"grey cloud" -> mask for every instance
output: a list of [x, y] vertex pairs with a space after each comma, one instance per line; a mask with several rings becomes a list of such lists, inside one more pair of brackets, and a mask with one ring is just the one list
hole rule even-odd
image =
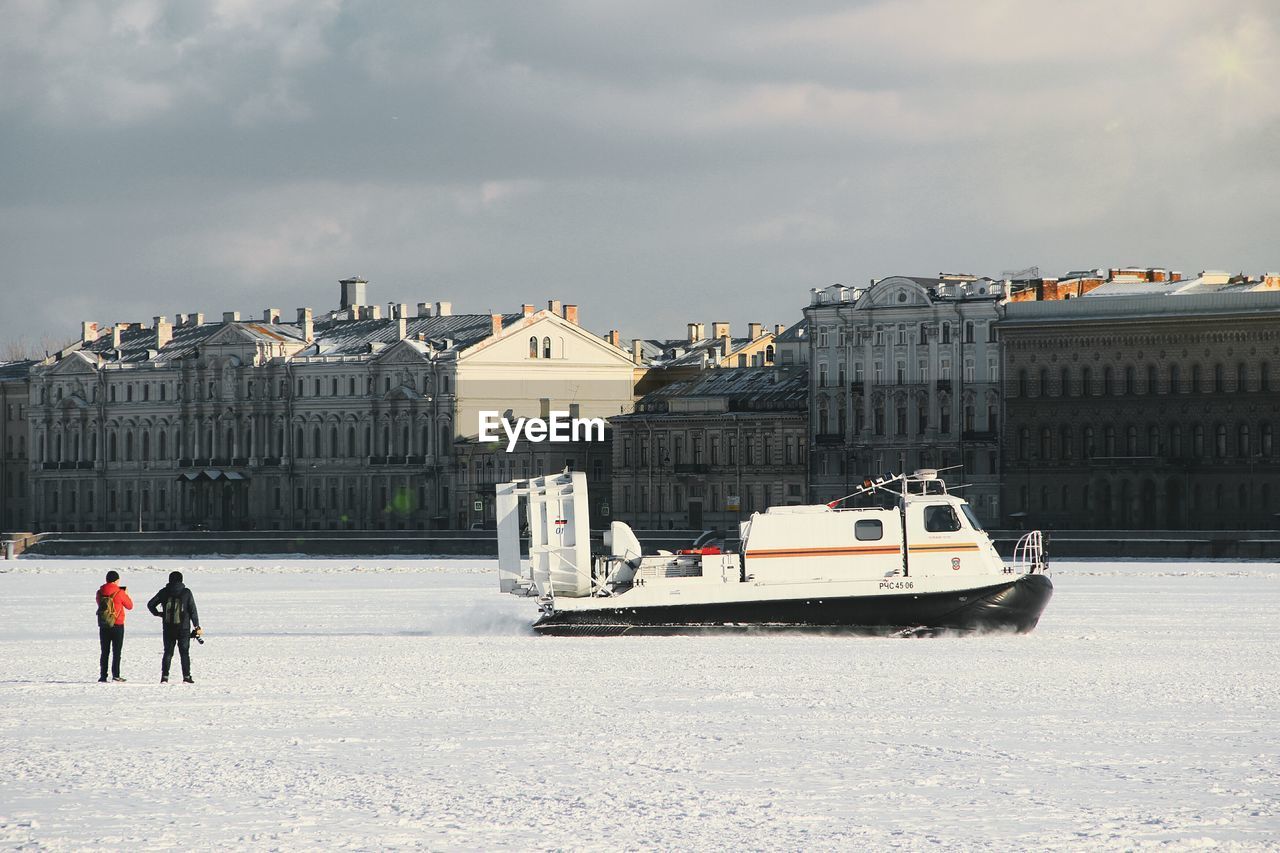
[[453, 299], [461, 310], [488, 310], [553, 296], [582, 304], [587, 325], [653, 336], [676, 332], [689, 317], [784, 322], [795, 319], [810, 287], [889, 274], [964, 269], [985, 273], [1036, 263], [1049, 270], [1115, 262], [1259, 269], [1280, 266], [1269, 234], [1277, 212], [1280, 14], [1268, 0], [1138, 3], [879, 2], [805, 4], [509, 4], [232, 2], [173, 4], [9, 3], [0, 40], [0, 158], [0, 246], [12, 284], [0, 299], [0, 335], [73, 334], [78, 319], [144, 319], [156, 313], [332, 303], [338, 278], [356, 271], [369, 277], [379, 300]]

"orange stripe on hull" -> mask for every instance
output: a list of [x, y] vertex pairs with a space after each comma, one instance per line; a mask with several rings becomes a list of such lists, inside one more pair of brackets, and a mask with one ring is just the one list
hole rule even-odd
[[[759, 558], [811, 557], [852, 556], [863, 556], [893, 554], [901, 554], [900, 546], [882, 546], [879, 547], [795, 549], [784, 549], [753, 551], [747, 552], [746, 557], [750, 559]], [[975, 551], [980, 549], [977, 544], [958, 544], [912, 546], [908, 548], [909, 552], [917, 552], [938, 553], [956, 551]]]

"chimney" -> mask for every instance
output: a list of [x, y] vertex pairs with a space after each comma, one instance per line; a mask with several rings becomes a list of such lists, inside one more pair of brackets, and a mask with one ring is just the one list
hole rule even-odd
[[204, 324], [204, 315], [201, 311], [188, 315], [188, 318], [192, 326], [200, 326]]
[[562, 317], [562, 304], [560, 300], [548, 300], [548, 310], [557, 315]]
[[621, 349], [621, 336], [620, 331], [615, 329], [610, 331], [608, 334], [607, 339], [614, 347]]
[[782, 324], [775, 324], [774, 329], [774, 333], [776, 337], [782, 335], [785, 330], [785, 326]]
[[367, 306], [369, 319], [379, 320], [382, 319], [382, 305], [370, 305], [372, 306]]
[[699, 341], [701, 337], [702, 324], [693, 322], [687, 323], [687, 339], [688, 343], [695, 343]]
[[97, 322], [85, 321], [82, 324], [82, 342], [89, 343], [96, 340], [98, 332]]
[[175, 316], [175, 325], [178, 327], [183, 327], [187, 325], [189, 321], [187, 313], [177, 313]]
[[128, 324], [124, 323], [115, 323], [112, 329], [112, 348], [118, 350], [122, 347], [122, 337], [123, 331], [127, 328]]
[[347, 309], [364, 305], [367, 298], [367, 281], [359, 277], [352, 277], [340, 281], [341, 293], [340, 309]]
[[417, 305], [417, 316], [429, 318], [433, 316], [433, 311], [431, 303], [423, 302], [419, 302]]
[[238, 322], [240, 319], [240, 313], [237, 311], [228, 311], [223, 313], [223, 323], [234, 322]]
[[756, 322], [758, 323], [749, 323], [749, 327], [748, 338], [751, 340], [755, 340], [761, 337], [763, 332], [763, 324]]
[[311, 308], [299, 308], [297, 311], [297, 324], [300, 328], [302, 332], [304, 340], [309, 343], [314, 340], [314, 332], [313, 313]]
[[713, 338], [730, 338], [730, 323], [726, 322], [715, 322], [713, 325]]
[[641, 339], [633, 339], [631, 349], [633, 362], [638, 365], [643, 364], [642, 343]]
[[564, 306], [564, 319], [568, 322], [575, 325], [579, 325], [579, 306], [577, 305], [569, 304]]
[[397, 319], [406, 319], [410, 316], [408, 303], [398, 303], [396, 307], [397, 309]]
[[491, 319], [491, 336], [497, 336], [501, 334], [503, 326], [503, 318], [501, 314], [494, 313], [490, 315]]
[[527, 317], [532, 316], [535, 311], [535, 306], [531, 304], [523, 304], [521, 307], [521, 312], [523, 317]]
[[173, 325], [167, 321], [167, 317], [163, 316], [156, 316], [154, 319], [154, 327], [156, 335], [156, 340], [155, 349], [159, 350], [172, 341], [173, 335]]
[[[398, 340], [405, 340], [408, 336], [408, 318], [402, 315], [397, 320]], [[402, 308], [408, 306], [401, 306]]]
[[269, 308], [264, 310], [263, 315], [263, 322], [267, 324], [278, 324], [280, 321], [281, 310], [277, 308]]
[[452, 315], [452, 306], [451, 302], [443, 301], [438, 301], [436, 304], [436, 315], [443, 317]]

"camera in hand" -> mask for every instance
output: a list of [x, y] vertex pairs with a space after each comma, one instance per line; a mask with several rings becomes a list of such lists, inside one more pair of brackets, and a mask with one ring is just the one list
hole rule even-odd
[[199, 644], [203, 645], [205, 641], [198, 630], [193, 629], [191, 633], [191, 638], [196, 640]]

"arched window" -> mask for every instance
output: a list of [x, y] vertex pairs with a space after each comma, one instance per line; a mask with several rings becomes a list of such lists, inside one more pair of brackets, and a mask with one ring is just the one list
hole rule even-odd
[[1157, 456], [1162, 455], [1160, 444], [1160, 427], [1154, 423], [1148, 426], [1148, 442], [1147, 453], [1151, 456]]
[[529, 358], [537, 358], [539, 354], [538, 338], [532, 335], [529, 339]]
[[1270, 422], [1263, 422], [1260, 428], [1260, 434], [1261, 454], [1267, 457], [1271, 457], [1273, 452], [1272, 439], [1272, 426]]
[[294, 457], [300, 457], [305, 456], [304, 437], [304, 429], [298, 425], [295, 429], [293, 452]]
[[765, 349], [765, 359], [766, 363], [773, 363], [775, 360], [775, 350], [773, 345], [768, 345]]
[[390, 424], [384, 424], [382, 435], [382, 454], [388, 456], [393, 455], [392, 445], [391, 430]]
[[1113, 458], [1116, 454], [1116, 441], [1115, 426], [1109, 425], [1104, 428], [1104, 456]]
[[422, 455], [430, 455], [430, 430], [429, 426], [423, 425], [421, 432], [421, 451]]
[[1019, 432], [1018, 441], [1018, 459], [1025, 460], [1028, 458], [1029, 448], [1029, 429], [1026, 427], [1022, 427]]
[[225, 431], [224, 436], [225, 443], [224, 446], [224, 456], [229, 458], [234, 457], [236, 452], [235, 443], [235, 435], [234, 428], [229, 426]]
[[1082, 458], [1087, 460], [1093, 457], [1096, 451], [1095, 442], [1095, 435], [1093, 426], [1086, 426], [1083, 431], [1082, 442]]
[[1181, 372], [1179, 364], [1172, 364], [1169, 369], [1169, 394], [1178, 394], [1182, 392], [1181, 381]]
[[[114, 430], [108, 437], [108, 462], [114, 462], [118, 461], [118, 451], [117, 436]], [[41, 454], [43, 457], [43, 436]]]
[[1203, 425], [1197, 424], [1193, 427], [1192, 438], [1192, 452], [1194, 457], [1201, 457], [1205, 456], [1204, 431]]
[[163, 460], [168, 460], [167, 447], [167, 438], [166, 433], [162, 430], [158, 437], [158, 459]]
[[1028, 375], [1026, 369], [1024, 368], [1019, 370], [1017, 377], [1016, 395], [1022, 397], [1028, 396]]
[[322, 434], [319, 426], [314, 426], [312, 438], [313, 443], [312, 448], [314, 457], [319, 457], [323, 456], [322, 441]]
[[1123, 394], [1128, 395], [1136, 394], [1136, 369], [1131, 365], [1125, 367], [1124, 376], [1124, 383]]
[[410, 427], [406, 424], [402, 426], [401, 435], [401, 445], [400, 452], [404, 455], [410, 455], [412, 451], [410, 439]]
[[331, 426], [330, 435], [330, 452], [333, 457], [339, 456], [341, 452], [341, 446], [339, 440], [338, 426]]
[[451, 431], [448, 425], [444, 424], [439, 427], [439, 432], [440, 438], [437, 446], [439, 455], [446, 455], [449, 451], [451, 443]]
[[1158, 393], [1157, 367], [1153, 364], [1148, 364], [1146, 370], [1146, 394], [1154, 394]]
[[1139, 453], [1137, 447], [1138, 441], [1138, 434], [1136, 426], [1130, 424], [1126, 430], [1126, 455], [1131, 456], [1135, 456]]
[[1192, 365], [1191, 372], [1191, 385], [1190, 389], [1191, 393], [1200, 393], [1202, 390], [1202, 372], [1201, 367], [1198, 363]]
[[1184, 449], [1182, 441], [1182, 430], [1181, 426], [1177, 424], [1172, 424], [1169, 430], [1169, 445], [1167, 451], [1169, 456], [1176, 458], [1181, 458], [1184, 454]]
[[147, 462], [150, 458], [150, 441], [149, 432], [144, 430], [141, 436], [141, 459]]
[[1242, 362], [1237, 365], [1236, 378], [1236, 392], [1246, 392], [1248, 389], [1248, 372], [1246, 364]]
[[1038, 375], [1038, 385], [1037, 394], [1042, 397], [1048, 395], [1049, 389], [1048, 370], [1045, 368], [1041, 368]]
[[1225, 391], [1224, 369], [1221, 363], [1214, 365], [1213, 382], [1213, 386], [1210, 391], [1216, 393], [1221, 393]]
[[1065, 424], [1060, 427], [1060, 435], [1059, 444], [1061, 457], [1065, 460], [1071, 459], [1073, 455], [1073, 446], [1074, 440], [1072, 426]]
[[359, 455], [357, 445], [357, 434], [354, 426], [349, 426], [347, 436], [347, 449], [349, 458], [357, 458]]
[[551, 359], [551, 339], [548, 337], [543, 337], [543, 350], [542, 357], [545, 359]]
[[1089, 367], [1085, 367], [1082, 372], [1082, 396], [1093, 396], [1094, 391], [1092, 377], [1092, 369]]
[[126, 432], [125, 437], [125, 461], [133, 461], [134, 457], [134, 453], [133, 436], [132, 432]]
[[1250, 429], [1247, 423], [1241, 422], [1238, 427], [1238, 438], [1237, 455], [1241, 457], [1247, 457], [1251, 455], [1250, 438]]
[[1103, 375], [1103, 383], [1102, 392], [1103, 396], [1110, 396], [1114, 393], [1113, 372], [1112, 366], [1108, 365], [1104, 368]]
[[1260, 364], [1259, 383], [1259, 390], [1264, 391], [1270, 391], [1271, 389], [1269, 362], [1264, 362]]
[[1227, 454], [1227, 431], [1225, 425], [1217, 424], [1215, 431], [1215, 455], [1219, 458], [1224, 458]]
[[1040, 457], [1043, 461], [1052, 459], [1052, 444], [1051, 429], [1047, 426], [1042, 428], [1040, 436]]

